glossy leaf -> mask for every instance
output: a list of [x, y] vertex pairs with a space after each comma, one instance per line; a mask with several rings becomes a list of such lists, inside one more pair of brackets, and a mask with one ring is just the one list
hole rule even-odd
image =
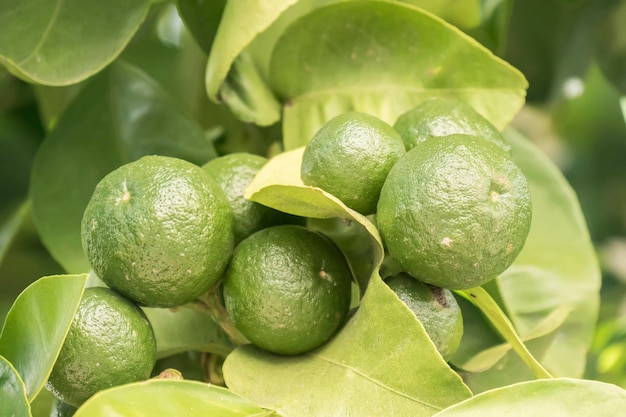
[[626, 407], [626, 391], [614, 385], [596, 381], [569, 379], [540, 380], [517, 384], [482, 393], [438, 413], [435, 417], [500, 417], [505, 415], [511, 417], [545, 416], [556, 417], [613, 417], [620, 414]]
[[31, 417], [30, 408], [24, 384], [15, 368], [4, 357], [0, 356], [0, 404], [3, 407], [1, 411], [3, 416], [20, 417]]
[[275, 21], [283, 11], [298, 0], [276, 0], [271, 2], [260, 0], [240, 0], [236, 2], [227, 2], [222, 18], [209, 58], [206, 77], [206, 86], [209, 97], [214, 100], [219, 100], [219, 91], [229, 72], [234, 61], [252, 40]]
[[[496, 282], [502, 304], [515, 328], [531, 352], [549, 373], [557, 377], [581, 377], [585, 369], [586, 353], [591, 343], [598, 311], [600, 280], [599, 266], [577, 198], [559, 170], [543, 153], [517, 132], [508, 129], [506, 135], [512, 147], [513, 157], [528, 179], [533, 203], [533, 219], [530, 232], [524, 248], [512, 266], [499, 277]], [[534, 376], [524, 364], [519, 361], [512, 352], [508, 352], [495, 366], [485, 372], [466, 375], [465, 379], [475, 392], [530, 379]], [[564, 307], [571, 310], [561, 325], [553, 331], [541, 337], [528, 340], [534, 329], [556, 309]]]
[[284, 212], [304, 217], [324, 219], [338, 218], [356, 222], [365, 229], [373, 241], [372, 268], [367, 276], [361, 276], [360, 285], [362, 291], [364, 291], [369, 277], [377, 274], [384, 257], [382, 240], [377, 229], [366, 217], [344, 205], [339, 199], [319, 188], [304, 185], [300, 177], [300, 169], [304, 148], [299, 148], [288, 152], [284, 152], [271, 159], [257, 174], [245, 191], [244, 197], [251, 200]]
[[104, 2], [89, 0], [23, 0], [18, 2], [11, 0], [1, 0], [0, 5], [0, 25], [4, 34], [0, 39], [0, 60], [13, 72], [27, 81], [49, 85], [66, 85], [75, 83], [85, 79], [101, 70], [116, 57], [130, 40], [146, 16], [150, 5], [150, 0], [138, 0], [134, 1], [116, 0]]
[[467, 102], [499, 128], [503, 128], [523, 105], [527, 84], [522, 74], [457, 29], [438, 18], [409, 5], [395, 2], [364, 1], [344, 2], [317, 9], [295, 22], [287, 29], [274, 48], [270, 68], [270, 84], [284, 104], [284, 139], [286, 148], [290, 149], [306, 144], [323, 123], [339, 113], [354, 110], [370, 113], [392, 124], [399, 115], [431, 96], [451, 96]]
[[309, 353], [292, 357], [275, 355], [249, 345], [238, 348], [226, 358], [224, 374], [227, 385], [234, 391], [285, 416], [331, 417], [335, 416], [366, 417], [373, 415], [403, 417], [431, 416], [440, 410], [471, 396], [470, 392], [457, 374], [448, 367], [413, 314], [380, 278], [374, 276], [358, 310], [340, 332], [324, 346]]
[[233, 349], [232, 344], [216, 322], [208, 314], [189, 308], [182, 308], [174, 310], [151, 308], [143, 308], [153, 327], [157, 342], [157, 358], [163, 358], [178, 353], [191, 350], [195, 351], [217, 353], [225, 356]]
[[213, 146], [205, 137], [202, 128], [151, 80], [145, 74], [126, 64], [116, 64], [85, 86], [64, 113], [39, 150], [33, 169], [31, 181], [31, 194], [33, 202], [33, 216], [43, 242], [57, 261], [69, 272], [85, 272], [89, 270], [89, 265], [83, 253], [80, 237], [80, 224], [84, 210], [98, 181], [115, 168], [149, 154], [157, 154], [178, 157], [200, 165], [215, 156]]
[[45, 384], [55, 362], [82, 296], [87, 275], [56, 275], [42, 278], [34, 282], [18, 296], [7, 316], [0, 337], [0, 354], [13, 364], [24, 382], [28, 399], [32, 400]]
[[223, 388], [194, 381], [153, 379], [148, 381], [119, 386], [96, 394], [84, 403], [75, 413], [73, 417], [111, 417], [115, 416], [134, 417], [152, 416], [171, 417], [189, 417], [206, 416], [235, 417], [267, 417], [276, 416], [273, 411], [263, 409]]

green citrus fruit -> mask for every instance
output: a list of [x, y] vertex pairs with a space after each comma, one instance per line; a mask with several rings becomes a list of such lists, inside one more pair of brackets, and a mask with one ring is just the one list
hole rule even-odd
[[390, 169], [405, 151], [401, 138], [393, 128], [381, 120], [368, 114], [356, 112], [348, 112], [335, 117], [327, 122], [314, 136], [304, 150], [301, 168], [301, 177], [304, 184], [321, 188], [338, 198], [349, 207], [365, 215], [374, 213], [381, 187]]
[[497, 145], [507, 152], [510, 152], [510, 147], [501, 134], [493, 125], [469, 105], [456, 99], [436, 97], [425, 101], [400, 116], [393, 126], [400, 134], [407, 150], [411, 149], [429, 138], [447, 136], [453, 134], [463, 134], [479, 136]]
[[389, 253], [410, 275], [430, 284], [449, 289], [464, 289], [481, 285], [489, 281], [508, 268], [522, 249], [529, 231], [531, 220], [531, 198], [526, 178], [507, 153], [494, 144], [479, 137], [463, 135], [452, 135], [432, 141], [427, 141], [414, 148], [401, 158], [390, 172], [381, 192], [377, 215], [379, 229]]
[[386, 284], [395, 292], [398, 297], [414, 314], [421, 323], [439, 352], [445, 360], [449, 360], [459, 347], [463, 333], [463, 321], [460, 308], [454, 296], [450, 290], [424, 283], [404, 273], [400, 273], [385, 280]]
[[102, 179], [95, 189], [82, 219], [82, 239], [85, 252], [95, 272], [107, 285], [140, 304], [155, 307], [175, 307], [192, 301], [216, 283], [226, 266], [234, 245], [232, 210], [224, 193], [212, 177], [199, 167], [179, 159], [161, 156], [147, 156], [118, 168]]
[[234, 229], [235, 241], [239, 242], [256, 231], [269, 226], [290, 222], [290, 216], [281, 212], [246, 199], [243, 196], [246, 188], [258, 172], [268, 162], [265, 157], [242, 152], [225, 155], [214, 159], [202, 166], [219, 184], [229, 200], [234, 216]]
[[223, 287], [225, 306], [236, 328], [255, 345], [270, 351], [283, 354], [298, 354], [318, 347], [330, 338], [345, 321], [350, 304], [352, 274], [345, 258], [338, 248], [325, 236], [297, 225], [281, 225], [264, 229], [248, 237], [236, 247], [230, 264], [225, 273]]
[[77, 407], [96, 392], [118, 385], [143, 380], [149, 377], [156, 360], [156, 343], [151, 324], [137, 305], [111, 289], [100, 287], [86, 288], [63, 345], [46, 386], [57, 398], [70, 405]]

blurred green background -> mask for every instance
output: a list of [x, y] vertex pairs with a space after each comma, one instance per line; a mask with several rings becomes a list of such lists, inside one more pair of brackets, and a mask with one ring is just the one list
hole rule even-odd
[[[460, 27], [523, 72], [530, 83], [526, 106], [512, 123], [535, 142], [561, 169], [577, 194], [602, 266], [603, 280], [601, 309], [595, 340], [589, 353], [586, 377], [618, 384], [626, 388], [626, 0], [482, 0], [480, 24], [466, 22]], [[39, 277], [64, 272], [41, 244], [30, 217], [28, 198], [28, 181], [30, 168], [38, 147], [57, 117], [81, 87], [34, 87], [19, 80], [0, 67], [0, 319], [4, 317], [18, 293]], [[261, 152], [273, 148], [278, 138], [277, 127], [261, 128], [239, 122], [225, 109], [209, 102], [204, 90], [205, 52], [184, 29], [173, 4], [165, 2], [157, 5], [122, 56], [151, 75], [215, 137], [220, 153], [243, 149]], [[207, 24], [217, 24], [224, 1], [215, 1], [215, 19]]]

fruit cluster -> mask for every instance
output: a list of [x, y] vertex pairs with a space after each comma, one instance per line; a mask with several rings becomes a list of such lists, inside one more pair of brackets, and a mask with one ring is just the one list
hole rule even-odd
[[[267, 160], [259, 156], [243, 153], [224, 155], [200, 167], [178, 159], [161, 156], [147, 156], [119, 168], [107, 175], [97, 186], [84, 213], [82, 225], [83, 247], [95, 273], [109, 288], [87, 288], [47, 387], [65, 402], [76, 406], [94, 393], [109, 386], [148, 378], [155, 361], [155, 339], [151, 326], [139, 306], [169, 308], [185, 305], [219, 287], [223, 306], [236, 330], [252, 343], [271, 352], [292, 355], [314, 350], [332, 337], [347, 320], [354, 292], [352, 265], [332, 239], [307, 227], [306, 219], [284, 213], [245, 199], [244, 191]], [[388, 264], [398, 265], [391, 273], [383, 272], [386, 283], [418, 318], [445, 360], [459, 347], [463, 328], [461, 313], [452, 291], [482, 285], [508, 268], [522, 248], [530, 227], [531, 203], [526, 179], [510, 157], [510, 150], [500, 133], [468, 105], [449, 99], [430, 99], [401, 116], [393, 127], [368, 114], [353, 112], [338, 115], [321, 128], [303, 151], [300, 180], [307, 186], [317, 187], [338, 198], [351, 209], [374, 219], [385, 244]]]

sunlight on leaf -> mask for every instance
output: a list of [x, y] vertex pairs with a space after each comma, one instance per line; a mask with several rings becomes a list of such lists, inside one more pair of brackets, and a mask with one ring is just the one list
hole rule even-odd
[[34, 399], [46, 382], [62, 346], [80, 301], [88, 275], [58, 275], [40, 278], [23, 291], [15, 301], [7, 316], [0, 337], [0, 354], [11, 362], [23, 380], [29, 400]]
[[543, 416], [558, 417], [613, 417], [622, 413], [626, 406], [626, 391], [614, 385], [596, 381], [569, 379], [562, 379], [540, 380], [516, 384], [485, 392], [451, 407], [437, 414], [436, 417], [499, 417], [503, 416], [514, 417]]
[[285, 148], [290, 149], [306, 144], [323, 123], [339, 113], [354, 110], [374, 114], [392, 125], [398, 116], [431, 96], [445, 96], [457, 98], [470, 104], [498, 128], [503, 128], [523, 105], [527, 83], [522, 74], [462, 32], [438, 18], [409, 5], [393, 2], [371, 1], [340, 2], [317, 9], [291, 24], [275, 45], [270, 66], [270, 85], [284, 103], [283, 129]]
[[153, 379], [148, 381], [119, 386], [98, 393], [85, 402], [75, 413], [73, 417], [110, 417], [114, 416], [135, 417], [151, 416], [170, 417], [186, 417], [209, 416], [232, 417], [267, 417], [278, 416], [272, 411], [263, 409], [224, 388], [194, 381]]
[[309, 353], [291, 357], [272, 354], [249, 345], [238, 348], [226, 360], [224, 367], [225, 380], [232, 390], [266, 407], [274, 409], [284, 417], [362, 417], [377, 416], [414, 417], [431, 416], [440, 410], [471, 396], [470, 392], [459, 377], [443, 360], [415, 316], [387, 285], [378, 277], [372, 277], [366, 293], [358, 310], [340, 332], [324, 346]]
[[149, 0], [128, 1], [124, 0], [110, 0], [106, 2], [90, 0], [0, 0], [0, 25], [3, 35], [0, 39], [0, 62], [4, 62], [9, 70], [27, 81], [49, 85], [66, 85], [76, 83], [85, 79], [101, 70], [118, 56], [137, 30], [147, 14], [150, 4]]

